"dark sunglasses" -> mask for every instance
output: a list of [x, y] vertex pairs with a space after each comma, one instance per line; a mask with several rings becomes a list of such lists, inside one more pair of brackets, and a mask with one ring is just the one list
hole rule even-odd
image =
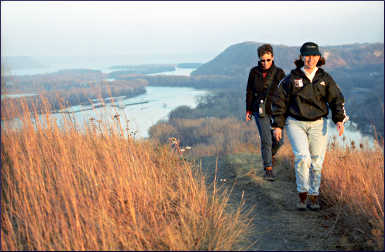
[[273, 60], [271, 59], [268, 59], [264, 60], [260, 60], [260, 62], [269, 62]]

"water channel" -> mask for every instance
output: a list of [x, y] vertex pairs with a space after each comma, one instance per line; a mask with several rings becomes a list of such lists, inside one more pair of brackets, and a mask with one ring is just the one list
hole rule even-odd
[[[112, 97], [112, 102], [107, 100], [103, 107], [99, 101], [95, 100], [93, 105], [79, 105], [67, 108], [59, 113], [51, 114], [61, 126], [64, 118], [69, 116], [80, 126], [94, 121], [107, 120], [114, 120], [115, 116], [118, 115], [122, 124], [130, 129], [130, 132], [134, 132], [135, 136], [139, 138], [145, 138], [149, 136], [148, 133], [149, 128], [160, 120], [167, 120], [170, 112], [179, 106], [185, 105], [194, 108], [198, 105], [198, 101], [199, 97], [206, 95], [209, 91], [183, 87], [159, 87], [147, 86], [146, 93], [132, 98], [118, 97]], [[329, 119], [329, 137], [334, 138], [341, 144], [345, 145], [353, 141], [357, 144], [364, 143], [371, 146], [373, 142], [373, 137], [362, 135], [355, 127], [354, 123], [350, 122], [346, 125], [344, 137], [339, 137], [336, 128], [333, 123]], [[188, 69], [178, 68], [174, 71], [159, 73], [157, 74], [176, 75], [189, 75], [194, 69]], [[23, 96], [29, 96], [34, 94], [22, 94], [18, 95], [14, 95], [14, 97]], [[108, 69], [101, 69], [107, 73]]]

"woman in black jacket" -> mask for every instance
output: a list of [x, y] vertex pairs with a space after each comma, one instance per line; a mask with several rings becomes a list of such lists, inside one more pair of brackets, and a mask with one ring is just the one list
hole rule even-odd
[[272, 113], [273, 121], [274, 135], [277, 141], [282, 138], [282, 128], [285, 126], [295, 157], [295, 167], [297, 190], [299, 194], [299, 202], [296, 207], [300, 210], [306, 210], [306, 201], [309, 195], [310, 203], [308, 207], [312, 210], [319, 210], [320, 208], [318, 201], [319, 189], [321, 181], [321, 172], [328, 141], [327, 126], [327, 119], [329, 108], [332, 113], [332, 119], [336, 124], [340, 137], [343, 133], [344, 129], [344, 122], [348, 120], [344, 107], [344, 97], [339, 88], [333, 79], [326, 71], [319, 67], [325, 64], [325, 60], [321, 55], [318, 45], [312, 42], [307, 42], [302, 45], [299, 59], [295, 61], [296, 69], [292, 70], [291, 73], [282, 80], [273, 99]]
[[263, 164], [265, 172], [264, 178], [267, 180], [274, 181], [275, 177], [272, 170], [272, 157], [275, 155], [279, 148], [283, 143], [283, 138], [278, 141], [273, 138], [271, 126], [271, 96], [275, 91], [281, 79], [284, 78], [285, 74], [283, 70], [275, 66], [272, 46], [268, 44], [264, 44], [258, 48], [258, 55], [259, 59], [258, 66], [254, 67], [250, 70], [246, 93], [246, 121], [250, 121], [254, 115], [259, 132], [261, 143], [261, 151], [263, 160]]

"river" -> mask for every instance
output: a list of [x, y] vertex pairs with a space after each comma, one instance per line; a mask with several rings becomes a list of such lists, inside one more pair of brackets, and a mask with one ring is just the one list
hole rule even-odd
[[[44, 74], [53, 73], [62, 70], [77, 69], [81, 69], [98, 70], [105, 74], [111, 73], [111, 72], [124, 70], [126, 69], [114, 69], [110, 67], [104, 66], [99, 66], [89, 65], [85, 66], [83, 65], [79, 66], [69, 65], [54, 65], [52, 66], [36, 68], [29, 68], [13, 69], [5, 70], [3, 75], [10, 76], [31, 75]], [[191, 75], [189, 74], [197, 68], [180, 68], [176, 67], [175, 71], [170, 71], [158, 73], [148, 74], [151, 75], [156, 75], [160, 74], [165, 75]]]
[[[125, 97], [112, 97], [113, 102], [107, 101], [104, 107], [98, 107], [101, 105], [100, 101], [95, 100], [93, 105], [79, 105], [70, 107], [59, 112], [62, 113], [53, 113], [51, 117], [55, 118], [59, 126], [63, 125], [63, 120], [69, 116], [80, 126], [85, 124], [96, 123], [99, 121], [112, 120], [118, 114], [123, 127], [128, 126], [129, 132], [139, 138], [145, 138], [149, 136], [148, 131], [150, 127], [160, 120], [167, 120], [169, 112], [182, 105], [185, 105], [194, 108], [198, 105], [198, 98], [209, 93], [209, 91], [183, 87], [157, 87], [147, 86], [146, 93], [132, 98], [125, 99]], [[153, 74], [150, 75], [162, 74], [163, 75], [183, 75], [188, 76], [196, 69], [190, 68], [175, 68], [177, 70]], [[49, 70], [56, 71], [61, 69], [50, 69], [29, 69], [20, 70], [17, 74], [39, 74]], [[17, 95], [7, 95], [13, 97], [30, 96], [34, 94], [19, 94]], [[105, 73], [112, 70], [108, 68], [98, 69]], [[19, 122], [15, 121], [13, 125], [17, 126]]]
[[[138, 138], [145, 138], [149, 136], [148, 131], [150, 127], [160, 120], [167, 120], [170, 112], [179, 106], [185, 105], [194, 108], [197, 106], [199, 97], [206, 95], [210, 91], [181, 87], [157, 87], [147, 86], [146, 93], [132, 98], [124, 99], [124, 97], [114, 97], [112, 103], [108, 103], [102, 107], [98, 107], [101, 103], [95, 100], [93, 106], [78, 105], [66, 109], [60, 112], [69, 112], [67, 113], [55, 113], [51, 115], [57, 120], [59, 125], [62, 125], [64, 116], [70, 115], [76, 122], [79, 125], [94, 123], [100, 120], [113, 120], [115, 115], [119, 115], [120, 120], [124, 127], [128, 126], [130, 132]], [[329, 119], [329, 134], [330, 138], [336, 137], [337, 141], [341, 144], [345, 145], [353, 141], [358, 145], [361, 143], [365, 143], [370, 146], [374, 142], [372, 137], [362, 135], [354, 126], [355, 124], [351, 122], [347, 124], [344, 135], [346, 137], [338, 137], [336, 128]], [[194, 69], [177, 68], [173, 71], [151, 74], [152, 75], [162, 74], [163, 75], [184, 75], [189, 76]], [[24, 73], [28, 72], [33, 74], [37, 74], [45, 69], [36, 69], [36, 71], [23, 69]], [[105, 73], [112, 71], [108, 68], [98, 69]], [[13, 97], [30, 95], [34, 94], [20, 94]], [[51, 69], [56, 71], [61, 69]]]
[[[153, 125], [160, 120], [167, 120], [169, 112], [182, 105], [184, 105], [195, 108], [198, 103], [198, 97], [208, 94], [208, 91], [182, 87], [156, 87], [148, 86], [146, 89], [146, 93], [132, 98], [125, 99], [122, 97], [115, 97], [113, 103], [106, 104], [106, 106], [92, 109], [92, 106], [75, 106], [65, 109], [64, 111], [70, 112], [71, 116], [75, 119], [77, 123], [81, 125], [85, 123], [89, 123], [93, 120], [113, 120], [114, 116], [119, 114], [119, 119], [124, 127], [128, 126], [130, 132], [134, 133], [136, 137], [148, 137], [148, 129]], [[58, 121], [61, 125], [63, 115], [62, 113], [56, 113], [52, 115], [59, 120]], [[101, 105], [96, 100], [94, 106]]]

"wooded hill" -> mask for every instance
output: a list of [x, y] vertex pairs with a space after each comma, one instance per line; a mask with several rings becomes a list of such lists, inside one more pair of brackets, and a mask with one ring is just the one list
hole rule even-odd
[[[326, 59], [326, 64], [322, 67], [329, 72], [340, 87], [345, 97], [345, 103], [347, 111], [352, 120], [357, 123], [362, 132], [373, 134], [373, 126], [379, 134], [383, 136], [384, 126], [384, 43], [366, 43], [364, 44], [357, 44], [320, 47], [321, 53]], [[242, 83], [240, 96], [244, 97], [247, 79], [250, 69], [258, 63], [257, 48], [264, 43], [252, 42], [244, 42], [230, 46], [212, 60], [201, 66], [191, 74], [193, 78], [200, 76], [204, 76], [208, 78], [213, 75], [220, 75], [230, 77], [234, 79], [234, 88], [240, 88], [238, 83]], [[273, 44], [274, 55], [276, 65], [284, 69], [287, 75], [290, 70], [295, 68], [294, 61], [299, 55], [299, 47], [292, 47]]]
[[[192, 76], [199, 75], [217, 75], [244, 76], [248, 74], [251, 67], [257, 64], [258, 57], [257, 52], [257, 48], [263, 44], [259, 42], [244, 42], [236, 44], [230, 46], [212, 60], [204, 64], [191, 74]], [[368, 66], [368, 71], [373, 65], [384, 64], [384, 43], [366, 44], [355, 44], [335, 46], [330, 46], [320, 47], [321, 54], [326, 58], [326, 65], [323, 67], [328, 71], [339, 68], [344, 68], [351, 69], [358, 67]], [[272, 44], [276, 64], [287, 72], [295, 67], [293, 61], [299, 57], [299, 46], [293, 47]]]
[[[353, 121], [358, 124], [358, 128], [365, 133], [372, 134], [375, 128], [378, 134], [383, 135], [384, 126], [384, 43], [365, 44], [357, 44], [320, 47], [321, 52], [326, 59], [326, 64], [322, 67], [330, 73], [341, 89], [345, 97], [345, 104], [347, 112]], [[221, 89], [233, 93], [231, 99], [236, 99], [238, 103], [237, 108], [232, 108], [231, 111], [244, 111], [246, 85], [250, 69], [257, 64], [257, 48], [263, 43], [253, 42], [243, 42], [229, 47], [213, 59], [197, 68], [190, 76], [175, 76], [161, 75], [151, 76], [140, 74], [119, 74], [113, 77], [124, 80], [141, 78], [147, 80], [150, 86], [184, 86], [215, 90]], [[299, 48], [273, 44], [275, 61], [278, 66], [284, 69], [287, 75], [295, 66], [293, 61], [299, 57]], [[237, 118], [243, 118], [242, 114], [230, 115]], [[233, 104], [233, 102], [225, 101], [225, 103]]]

